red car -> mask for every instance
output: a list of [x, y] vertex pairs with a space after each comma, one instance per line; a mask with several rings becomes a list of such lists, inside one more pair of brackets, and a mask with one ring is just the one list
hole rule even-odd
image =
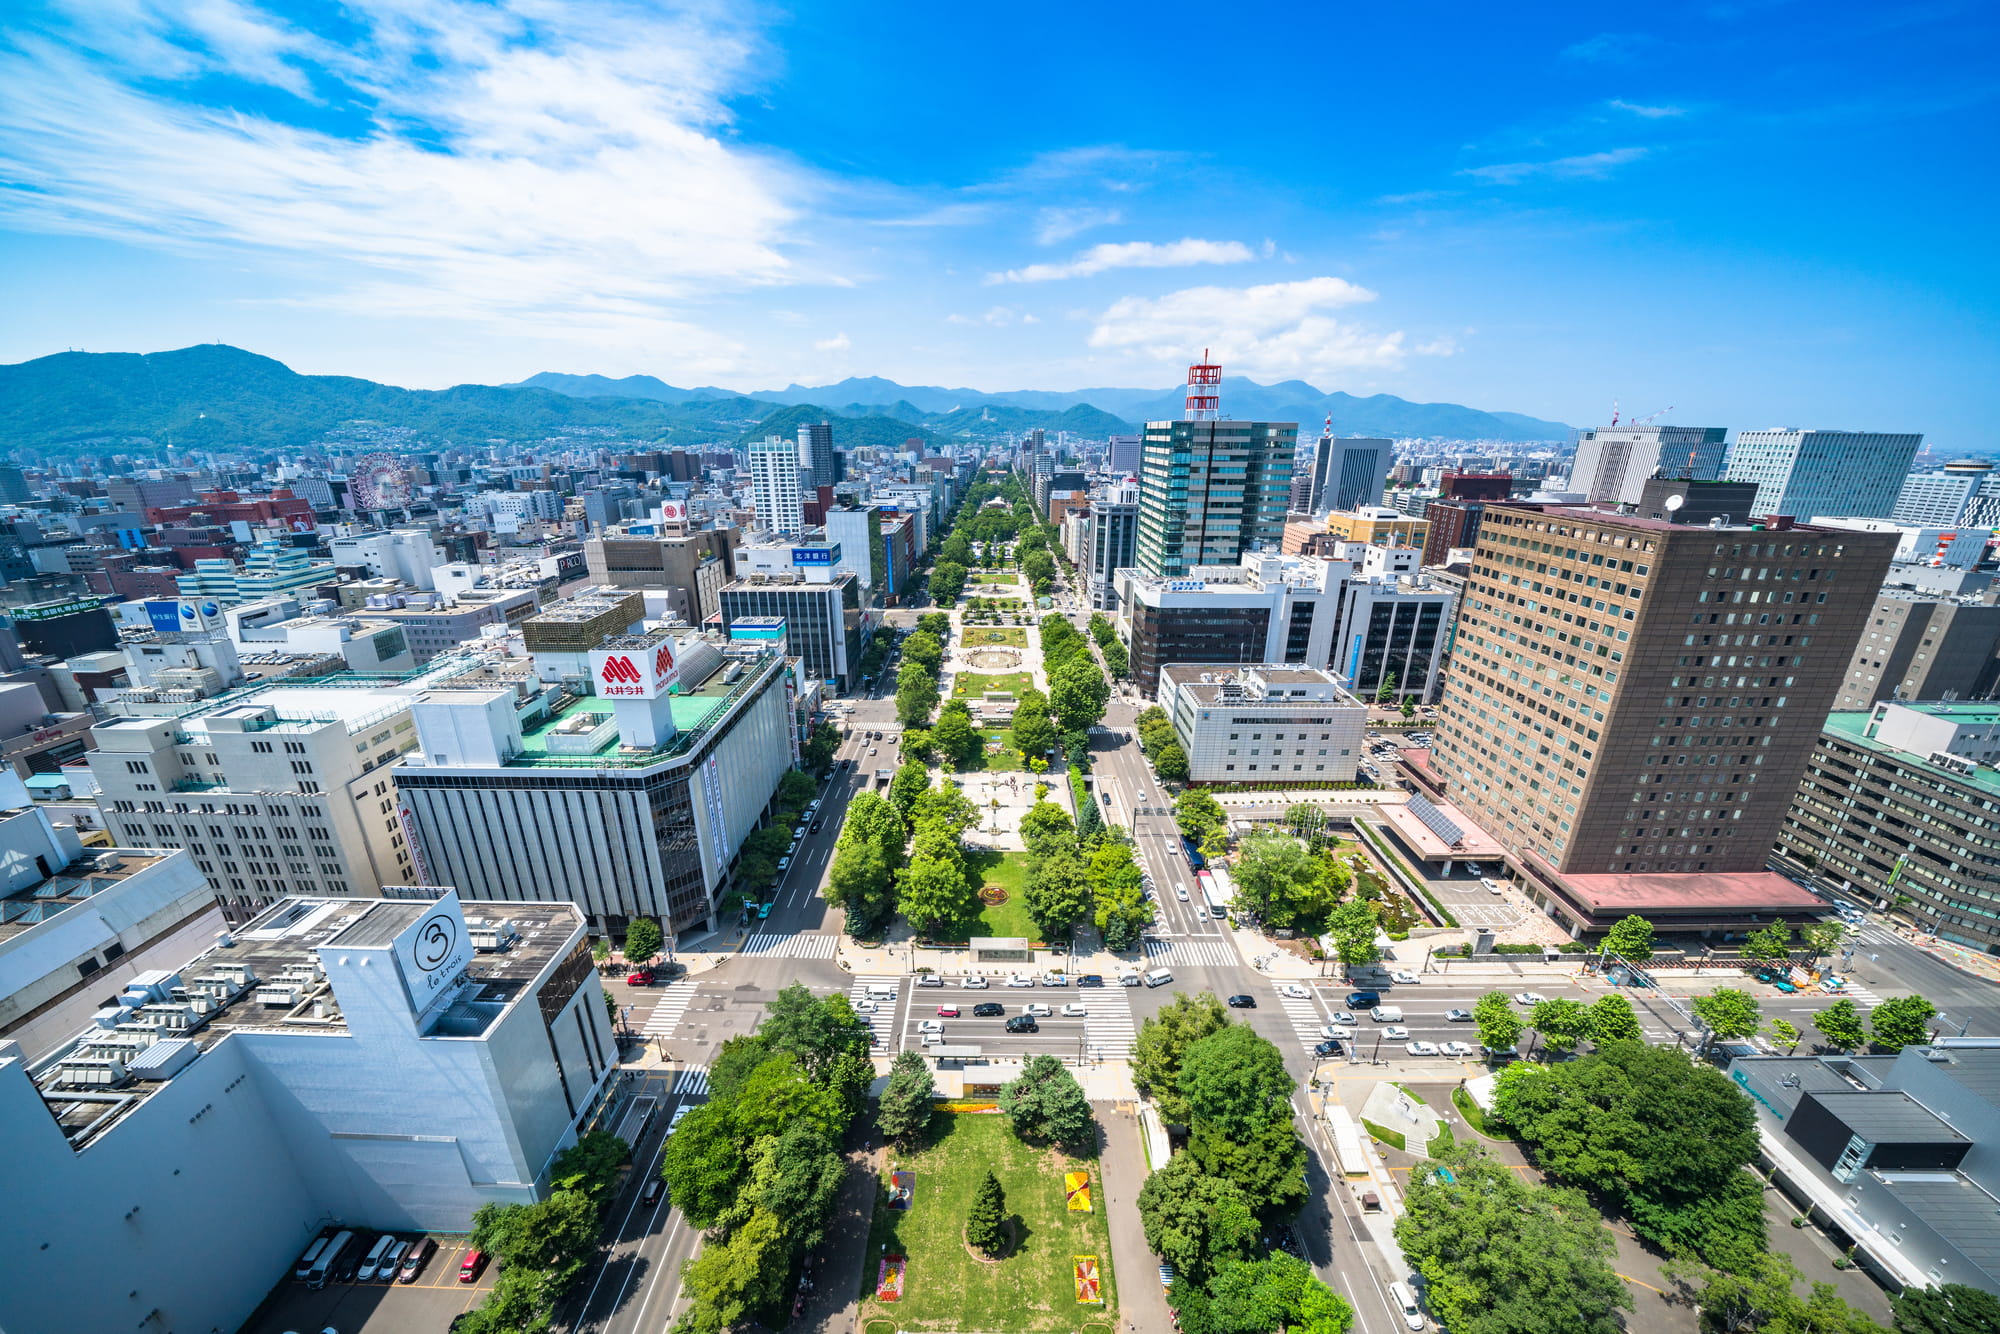
[[628, 985], [639, 986], [649, 986], [655, 983], [656, 977], [654, 971], [644, 969], [627, 974], [626, 981]]

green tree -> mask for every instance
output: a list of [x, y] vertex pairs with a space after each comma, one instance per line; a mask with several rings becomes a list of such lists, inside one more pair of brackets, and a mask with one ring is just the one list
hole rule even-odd
[[1087, 868], [1071, 834], [1058, 834], [1050, 837], [1030, 855], [1025, 880], [1024, 893], [1029, 913], [1045, 941], [1055, 942], [1067, 939], [1075, 923], [1091, 911], [1090, 884]]
[[1283, 929], [1324, 918], [1336, 902], [1328, 883], [1329, 862], [1313, 853], [1302, 840], [1282, 834], [1253, 834], [1242, 841], [1234, 871], [1237, 907], [1251, 910], [1268, 926]]
[[630, 1159], [630, 1145], [621, 1137], [608, 1131], [598, 1130], [582, 1135], [573, 1146], [557, 1155], [551, 1164], [550, 1181], [555, 1189], [579, 1191], [602, 1208], [617, 1182], [619, 1172]]
[[1060, 1058], [1044, 1053], [1028, 1059], [1018, 1077], [1002, 1086], [999, 1096], [1000, 1109], [1007, 1115], [1017, 1136], [1030, 1143], [1050, 1143], [1079, 1148], [1089, 1145], [1096, 1125], [1086, 1095], [1077, 1080]]
[[1020, 820], [1019, 830], [1026, 846], [1032, 853], [1053, 838], [1074, 834], [1074, 824], [1068, 812], [1053, 802], [1037, 801]]
[[641, 917], [633, 919], [628, 925], [622, 951], [629, 963], [642, 965], [654, 959], [661, 951], [664, 945], [664, 935], [658, 922], [652, 918]]
[[1538, 1002], [1531, 1011], [1530, 1022], [1550, 1048], [1565, 1051], [1571, 1050], [1591, 1032], [1591, 1018], [1589, 1008], [1577, 1000], [1557, 997]]
[[898, 739], [899, 753], [906, 759], [915, 759], [928, 765], [937, 756], [929, 728], [906, 727]]
[[531, 1204], [484, 1204], [473, 1214], [469, 1245], [492, 1256], [501, 1267], [543, 1270], [560, 1290], [592, 1248], [599, 1223], [598, 1206], [589, 1195], [579, 1191], [555, 1190], [544, 1200]]
[[932, 785], [927, 767], [915, 759], [910, 759], [901, 764], [896, 771], [887, 790], [887, 800], [907, 822], [919, 796]]
[[1000, 1182], [989, 1168], [977, 1188], [966, 1219], [964, 1234], [966, 1243], [987, 1256], [997, 1256], [1004, 1246], [1005, 1197]]
[[1115, 631], [1109, 619], [1101, 612], [1093, 612], [1088, 621], [1089, 634], [1093, 640], [1101, 646], [1115, 638]]
[[891, 892], [892, 878], [880, 850], [875, 844], [862, 842], [852, 846], [837, 848], [823, 895], [827, 903], [845, 909], [850, 932], [863, 935], [883, 923], [894, 910], [895, 901]]
[[1515, 1048], [1525, 1025], [1504, 992], [1494, 991], [1483, 994], [1475, 1004], [1473, 1012], [1482, 1046], [1493, 1051], [1505, 1051]]
[[1258, 1226], [1247, 1201], [1232, 1183], [1205, 1174], [1188, 1154], [1175, 1155], [1147, 1178], [1139, 1193], [1137, 1205], [1149, 1249], [1174, 1267], [1178, 1281], [1203, 1286], [1220, 1263], [1245, 1256], [1258, 1236]]
[[1823, 921], [1809, 924], [1801, 930], [1802, 939], [1814, 952], [1815, 960], [1836, 952], [1848, 934], [1846, 926], [1839, 921]]
[[902, 652], [906, 662], [914, 662], [935, 673], [942, 667], [943, 647], [938, 638], [924, 631], [919, 631], [904, 639]]
[[1715, 1041], [1746, 1038], [1755, 1033], [1760, 1025], [1759, 1004], [1750, 994], [1739, 989], [1721, 988], [1709, 995], [1694, 998], [1691, 1007], [1706, 1029], [1703, 1045], [1704, 1050]]
[[1654, 932], [1652, 924], [1646, 918], [1636, 915], [1628, 915], [1612, 926], [1607, 932], [1603, 941], [1603, 947], [1606, 952], [1618, 955], [1631, 963], [1645, 963], [1654, 956]]
[[985, 738], [972, 725], [967, 707], [960, 701], [953, 701], [945, 706], [931, 733], [933, 743], [937, 751], [958, 769], [973, 767], [985, 754]]
[[770, 1052], [793, 1056], [806, 1080], [825, 1085], [837, 1060], [849, 1052], [867, 1053], [870, 1043], [870, 1027], [854, 1012], [847, 998], [840, 993], [817, 999], [803, 984], [795, 983], [780, 991], [766, 1006], [766, 1014], [758, 1030]]
[[905, 1050], [896, 1057], [878, 1107], [876, 1124], [885, 1139], [907, 1146], [919, 1140], [929, 1125], [934, 1109], [935, 1083], [925, 1058], [916, 1050]]
[[1094, 852], [1103, 841], [1106, 831], [1105, 823], [1096, 803], [1090, 800], [1088, 792], [1082, 792], [1076, 824], [1076, 836], [1080, 847], [1086, 852]]
[[906, 822], [894, 806], [879, 793], [865, 791], [855, 795], [850, 802], [836, 848], [842, 850], [864, 845], [876, 848], [888, 870], [893, 872], [902, 866], [909, 833]]
[[1395, 673], [1389, 672], [1382, 677], [1375, 695], [1375, 703], [1379, 705], [1388, 703], [1395, 697], [1397, 689], [1397, 678]]
[[935, 602], [948, 606], [957, 600], [967, 581], [968, 571], [964, 566], [948, 561], [941, 561], [934, 567], [927, 586], [928, 592]]
[[1768, 963], [1789, 962], [1791, 929], [1782, 922], [1775, 922], [1765, 927], [1748, 933], [1741, 947], [1744, 957]]
[[1928, 1288], [1908, 1288], [1892, 1299], [1895, 1334], [2000, 1334], [2000, 1297], [1980, 1289], [1961, 1284], [1948, 1283]]
[[1233, 1138], [1244, 1139], [1272, 1118], [1289, 1117], [1289, 1100], [1296, 1087], [1276, 1046], [1246, 1026], [1230, 1025], [1206, 1036], [1186, 1049], [1179, 1076], [1179, 1087], [1195, 1123], [1208, 1122]]
[[789, 1269], [789, 1252], [779, 1220], [763, 1210], [758, 1211], [722, 1243], [708, 1245], [682, 1266], [683, 1292], [690, 1303], [675, 1330], [695, 1334], [725, 1334], [740, 1327], [757, 1311], [776, 1304]]
[[1107, 949], [1121, 952], [1136, 946], [1143, 928], [1154, 919], [1154, 905], [1143, 897], [1141, 873], [1130, 845], [1105, 841], [1091, 852], [1088, 863], [1088, 873], [1095, 910], [1095, 921]]
[[1787, 1046], [1787, 1055], [1793, 1054], [1803, 1035], [1796, 1025], [1785, 1019], [1779, 1018], [1771, 1021], [1769, 1029], [1774, 1042]]
[[1155, 758], [1155, 769], [1158, 777], [1163, 781], [1186, 781], [1190, 774], [1189, 764], [1183, 749], [1176, 740], [1162, 745]]
[[1199, 843], [1208, 830], [1227, 827], [1227, 815], [1215, 797], [1205, 791], [1194, 789], [1180, 793], [1176, 799], [1174, 811], [1175, 822], [1181, 834]]
[[1089, 657], [1087, 652], [1080, 653], [1050, 673], [1049, 701], [1051, 712], [1065, 731], [1085, 731], [1103, 717], [1110, 695], [1110, 686], [1102, 671]]
[[1539, 1334], [1558, 1329], [1570, 1334], [1619, 1334], [1623, 1327], [1619, 1313], [1635, 1304], [1611, 1266], [1616, 1245], [1583, 1192], [1529, 1183], [1473, 1145], [1460, 1145], [1442, 1154], [1452, 1180], [1437, 1172], [1412, 1173], [1408, 1184], [1405, 1213], [1395, 1222], [1395, 1235], [1404, 1252], [1427, 1283], [1426, 1298], [1443, 1326], [1472, 1334]]
[[1011, 726], [1013, 743], [1023, 756], [1041, 755], [1054, 748], [1057, 742], [1057, 731], [1051, 719], [1046, 696], [1039, 690], [1031, 686], [1023, 689], [1018, 696]]
[[744, 1083], [772, 1055], [763, 1036], [758, 1033], [738, 1035], [725, 1040], [711, 1063], [709, 1074], [709, 1100], [711, 1104], [730, 1104], [737, 1098]]
[[915, 662], [906, 662], [898, 672], [896, 694], [896, 708], [898, 721], [906, 726], [921, 724], [928, 720], [938, 701], [937, 679], [934, 675]]
[[932, 936], [945, 927], [976, 915], [976, 900], [963, 871], [958, 865], [919, 853], [897, 879], [900, 910], [920, 935]]
[[1643, 1041], [1643, 1030], [1630, 1000], [1622, 994], [1613, 992], [1600, 998], [1588, 1007], [1589, 1034], [1594, 1042], [1600, 1044], [1612, 1041]]
[[1281, 818], [1281, 826], [1294, 837], [1305, 841], [1309, 847], [1317, 848], [1325, 840], [1327, 819], [1325, 812], [1318, 806], [1305, 802], [1298, 802], [1288, 806]]
[[1801, 1298], [1793, 1289], [1802, 1276], [1793, 1262], [1781, 1253], [1764, 1253], [1749, 1257], [1733, 1270], [1722, 1270], [1687, 1261], [1673, 1261], [1663, 1268], [1704, 1315], [1704, 1328], [1731, 1331], [1763, 1331], [1767, 1334], [1888, 1334], [1881, 1326], [1840, 1299], [1832, 1284], [1813, 1283], [1810, 1298]]
[[1862, 1015], [1853, 1000], [1844, 998], [1836, 1001], [1816, 1015], [1811, 1025], [1820, 1032], [1830, 1045], [1839, 1050], [1850, 1051], [1863, 1045], [1868, 1040]]
[[1170, 1125], [1188, 1125], [1191, 1113], [1178, 1085], [1186, 1051], [1208, 1036], [1232, 1025], [1226, 1010], [1214, 993], [1177, 993], [1172, 1002], [1143, 1022], [1135, 1041], [1132, 1067], [1135, 1084], [1142, 1093], [1153, 1099], [1163, 1121]]
[[1929, 1021], [1937, 1014], [1936, 1007], [1924, 997], [1909, 996], [1880, 1001], [1869, 1016], [1872, 1042], [1876, 1046], [1893, 1052], [1907, 1046], [1927, 1043], [1930, 1039]]
[[1330, 912], [1327, 931], [1334, 937], [1336, 954], [1342, 963], [1349, 967], [1364, 966], [1379, 961], [1381, 954], [1377, 939], [1380, 924], [1368, 901], [1357, 898], [1340, 904]]
[[1129, 652], [1123, 642], [1115, 638], [1101, 646], [1101, 652], [1107, 672], [1114, 678], [1125, 678], [1130, 672]]
[[839, 731], [830, 724], [822, 722], [814, 725], [802, 749], [802, 759], [806, 768], [814, 773], [823, 775], [830, 769], [840, 745], [841, 739]]
[[931, 635], [941, 644], [949, 643], [952, 631], [951, 614], [943, 611], [932, 611], [919, 616], [916, 626], [920, 631]]
[[955, 784], [948, 782], [920, 794], [913, 809], [911, 820], [913, 828], [929, 823], [946, 828], [954, 839], [978, 823], [979, 811]]
[[541, 1334], [549, 1328], [553, 1298], [546, 1275], [535, 1269], [517, 1268], [502, 1272], [479, 1306], [466, 1315], [455, 1334]]
[[1240, 1138], [1229, 1135], [1219, 1125], [1196, 1118], [1190, 1129], [1187, 1152], [1205, 1172], [1231, 1182], [1242, 1192], [1252, 1211], [1267, 1222], [1290, 1218], [1305, 1200], [1307, 1151], [1288, 1118], [1274, 1117]]

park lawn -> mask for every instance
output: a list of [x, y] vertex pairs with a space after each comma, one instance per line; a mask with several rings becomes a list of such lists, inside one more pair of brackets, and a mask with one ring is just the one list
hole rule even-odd
[[[1105, 1193], [1096, 1158], [1072, 1159], [1059, 1151], [1021, 1144], [1003, 1114], [939, 1113], [933, 1118], [926, 1144], [914, 1153], [892, 1156], [894, 1169], [915, 1172], [914, 1202], [908, 1212], [887, 1209], [886, 1176], [880, 1180], [862, 1281], [862, 1327], [887, 1318], [898, 1331], [980, 1330], [996, 1334], [1065, 1334], [1093, 1327], [1116, 1328], [1117, 1302], [1105, 1213]], [[963, 1225], [976, 1189], [989, 1167], [1001, 1181], [1008, 1216], [1016, 1222], [1016, 1247], [996, 1263], [979, 1260], [963, 1244]], [[904, 1296], [891, 1304], [874, 1296], [879, 1257], [899, 1253], [907, 1257]], [[1073, 1256], [1096, 1255], [1104, 1303], [1085, 1306], [1075, 1302]], [[1090, 1171], [1094, 1211], [1071, 1213], [1066, 1207], [1062, 1173], [1072, 1169]]]
[[976, 932], [967, 933], [994, 937], [1039, 939], [1041, 934], [1029, 914], [1025, 895], [1026, 853], [989, 851], [970, 854], [966, 860], [969, 871], [980, 877], [981, 885], [997, 885], [1008, 893], [1007, 901], [997, 905], [981, 904]]
[[969, 650], [992, 647], [1011, 647], [1025, 649], [1027, 645], [1026, 629], [1022, 627], [1004, 627], [966, 626], [961, 629], [960, 644], [962, 649]]
[[1033, 685], [1033, 675], [1027, 671], [995, 674], [967, 673], [958, 675], [954, 681], [952, 697], [974, 699], [992, 690], [1007, 693], [1018, 699], [1023, 691]]

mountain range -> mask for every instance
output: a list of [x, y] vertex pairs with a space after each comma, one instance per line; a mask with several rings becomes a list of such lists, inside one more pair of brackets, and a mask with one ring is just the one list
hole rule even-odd
[[[461, 385], [442, 390], [412, 390], [346, 376], [301, 375], [275, 360], [222, 343], [148, 354], [67, 352], [0, 367], [0, 449], [52, 455], [183, 450], [302, 449], [334, 438], [391, 448], [535, 441], [573, 435], [695, 446], [794, 432], [800, 420], [832, 419], [842, 446], [899, 445], [908, 440], [991, 439], [1036, 428], [1097, 438], [1181, 414], [1180, 390], [1116, 389], [989, 393], [855, 377], [832, 385], [739, 393], [716, 388], [679, 389], [647, 375], [618, 379], [545, 373], [512, 385]], [[1298, 421], [1306, 437], [1328, 416], [1336, 433], [1519, 441], [1562, 440], [1570, 429], [1559, 423], [1447, 404], [1418, 404], [1388, 395], [1328, 394], [1298, 380], [1265, 385], [1241, 378], [1223, 381], [1223, 404], [1234, 418]]]

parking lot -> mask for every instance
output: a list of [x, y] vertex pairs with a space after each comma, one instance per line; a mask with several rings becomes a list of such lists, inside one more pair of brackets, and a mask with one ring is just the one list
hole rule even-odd
[[414, 1283], [329, 1283], [318, 1291], [291, 1277], [289, 1270], [255, 1317], [243, 1326], [244, 1334], [287, 1334], [290, 1330], [313, 1334], [328, 1328], [347, 1334], [443, 1334], [456, 1316], [476, 1305], [492, 1284], [496, 1271], [489, 1266], [476, 1284], [460, 1284], [457, 1274], [466, 1250], [463, 1238], [436, 1237], [437, 1250]]

